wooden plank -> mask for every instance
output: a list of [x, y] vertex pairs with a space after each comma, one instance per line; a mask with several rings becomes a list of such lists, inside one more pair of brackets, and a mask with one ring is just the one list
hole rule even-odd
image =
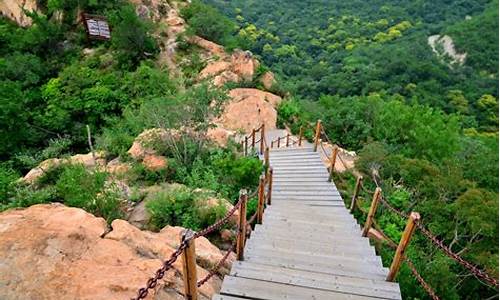
[[[312, 219], [308, 221], [303, 219], [301, 220], [289, 217], [278, 218], [271, 216], [266, 219], [265, 225], [272, 227], [276, 226], [279, 228], [287, 228], [291, 230], [300, 229], [308, 229], [310, 228], [318, 230], [320, 232], [325, 232], [327, 233], [337, 228], [354, 229], [356, 230], [359, 229], [359, 225], [352, 219], [337, 219], [333, 222], [331, 222], [333, 218], [331, 217], [322, 223], [316, 222]], [[321, 218], [321, 215], [316, 217]]]
[[353, 225], [352, 227], [340, 226], [331, 227], [325, 228], [321, 228], [314, 226], [297, 226], [292, 223], [286, 224], [273, 224], [271, 225], [264, 222], [261, 227], [266, 230], [273, 230], [269, 232], [289, 232], [293, 235], [300, 236], [303, 234], [309, 236], [326, 236], [330, 234], [339, 233], [339, 235], [350, 236], [361, 235], [360, 229]]
[[327, 240], [323, 240], [320, 238], [316, 240], [309, 240], [305, 243], [301, 240], [297, 240], [297, 238], [292, 236], [284, 236], [265, 234], [268, 232], [262, 232], [261, 230], [261, 234], [252, 234], [250, 240], [254, 240], [265, 243], [269, 244], [282, 245], [283, 248], [292, 249], [311, 249], [311, 251], [322, 249], [331, 249], [333, 252], [334, 246], [341, 246], [345, 242], [351, 244], [356, 245], [356, 247], [371, 247], [367, 238], [347, 236], [337, 236], [331, 239]]
[[[263, 243], [256, 239], [255, 239], [248, 243], [247, 249], [252, 252], [252, 256], [258, 256], [275, 257], [279, 260], [283, 258], [297, 259], [297, 261], [302, 261], [306, 258], [307, 262], [327, 265], [331, 265], [337, 267], [341, 267], [345, 264], [351, 266], [371, 266], [379, 269], [383, 267], [369, 262], [377, 261], [375, 260], [376, 254], [368, 247], [360, 247], [356, 248], [355, 245], [350, 245], [346, 244], [342, 245], [331, 245], [330, 247], [326, 247], [307, 250], [305, 245], [301, 250], [298, 246], [292, 249], [283, 246], [290, 243], [273, 242], [271, 243]], [[369, 258], [372, 260], [362, 259], [365, 257]]]
[[340, 276], [328, 275], [305, 271], [284, 269], [279, 267], [263, 265], [246, 262], [237, 262], [232, 269], [230, 275], [236, 277], [253, 279], [279, 283], [288, 284], [310, 288], [326, 290], [349, 294], [376, 297], [384, 299], [401, 299], [400, 291], [398, 284], [380, 281]]
[[273, 198], [273, 204], [271, 205], [280, 206], [284, 206], [282, 205], [288, 206], [290, 202], [295, 202], [298, 204], [321, 207], [319, 206], [326, 206], [344, 208], [345, 210], [345, 205], [343, 201], [320, 201], [312, 200], [294, 201], [278, 200], [280, 201], [275, 202]]
[[376, 273], [338, 268], [323, 264], [314, 264], [293, 259], [283, 258], [279, 260], [275, 257], [260, 256], [256, 255], [253, 255], [245, 259], [249, 262], [254, 262], [267, 265], [280, 266], [288, 269], [309, 271], [333, 275], [342, 276], [370, 279], [377, 280], [385, 280], [388, 270], [381, 270]]
[[327, 300], [335, 299], [339, 300], [354, 299], [364, 300], [367, 299], [375, 299], [372, 297], [361, 296], [355, 295], [351, 295], [330, 291], [306, 288], [292, 285], [264, 281], [230, 276], [227, 276], [222, 287], [221, 294], [226, 295], [247, 297], [251, 299], [268, 300]]

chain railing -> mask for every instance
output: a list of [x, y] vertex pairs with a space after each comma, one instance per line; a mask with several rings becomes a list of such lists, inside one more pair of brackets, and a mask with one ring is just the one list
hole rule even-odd
[[[366, 217], [362, 235], [367, 236], [372, 226], [378, 231], [389, 247], [396, 250], [389, 272], [387, 279], [389, 281], [393, 281], [398, 273], [401, 263], [405, 262], [417, 280], [432, 299], [439, 299], [432, 288], [423, 278], [418, 272], [414, 265], [405, 253], [415, 229], [417, 229], [431, 242], [438, 248], [443, 251], [446, 255], [465, 268], [475, 277], [493, 287], [498, 287], [498, 281], [472, 263], [468, 262], [446, 245], [437, 237], [430, 232], [423, 224], [420, 219], [420, 215], [415, 212], [407, 213], [400, 210], [391, 205], [389, 201], [383, 196], [382, 190], [376, 178], [371, 178], [377, 188], [373, 191], [368, 190], [363, 184], [363, 178], [358, 175], [350, 205], [351, 214], [357, 210], [361, 211]], [[397, 243], [388, 237], [374, 219], [377, 211], [378, 203], [388, 210], [402, 219], [407, 220], [407, 224], [400, 241]], [[335, 169], [335, 165], [337, 158], [346, 168], [346, 164], [338, 153], [339, 146], [330, 139], [323, 126], [321, 121], [318, 120], [315, 127], [314, 146], [314, 152], [320, 148], [328, 159], [330, 167], [330, 179]], [[358, 200], [361, 191], [372, 196], [370, 207], [368, 211], [361, 207]], [[323, 144], [323, 139], [333, 147], [331, 153], [328, 153]]]
[[[184, 294], [186, 299], [197, 299], [197, 289], [207, 282], [218, 273], [221, 267], [225, 264], [231, 253], [236, 251], [237, 260], [244, 260], [244, 244], [252, 229], [252, 225], [255, 221], [262, 224], [263, 213], [266, 206], [271, 204], [271, 199], [273, 176], [273, 170], [267, 165], [265, 173], [259, 178], [259, 188], [249, 195], [245, 190], [241, 190], [238, 202], [223, 217], [213, 224], [197, 232], [193, 232], [187, 229], [182, 235], [180, 244], [172, 254], [146, 283], [145, 287], [139, 289], [134, 300], [145, 299], [148, 295], [150, 290], [155, 288], [160, 280], [164, 277], [167, 271], [171, 269], [173, 265], [182, 254], [183, 258], [183, 271], [184, 285], [185, 289]], [[238, 210], [240, 218], [238, 219], [236, 241], [204, 278], [198, 281], [196, 274], [196, 263], [195, 240], [201, 237], [204, 237], [218, 230], [228, 223]], [[248, 200], [258, 196], [258, 207], [256, 211], [247, 222], [246, 216], [247, 206]], [[255, 132], [264, 131], [264, 124], [257, 130], [253, 131], [255, 136]], [[261, 141], [266, 141], [262, 132], [262, 137], [259, 141], [254, 140], [254, 144]]]

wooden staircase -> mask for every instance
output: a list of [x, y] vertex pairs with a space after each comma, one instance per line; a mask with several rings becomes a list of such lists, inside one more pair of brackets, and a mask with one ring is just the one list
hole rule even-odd
[[262, 224], [256, 226], [250, 238], [246, 243], [244, 261], [238, 261], [234, 263], [230, 273], [224, 279], [220, 293], [211, 299], [220, 300], [257, 299], [261, 300], [282, 299], [295, 300], [316, 299], [401, 299], [399, 284], [386, 281], [388, 272], [366, 238], [361, 236], [361, 229], [354, 218], [348, 211], [334, 183], [329, 181], [329, 174], [318, 153], [309, 146], [273, 149], [270, 152], [270, 164], [274, 170], [272, 197], [272, 203], [265, 211]]

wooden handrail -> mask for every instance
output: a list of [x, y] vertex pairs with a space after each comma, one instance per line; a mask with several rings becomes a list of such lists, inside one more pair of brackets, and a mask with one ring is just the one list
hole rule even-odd
[[329, 180], [332, 180], [334, 171], [335, 171], [335, 165], [338, 153], [338, 146], [336, 145], [335, 144], [332, 150], [332, 154], [330, 160], [330, 169]]
[[406, 249], [410, 242], [412, 236], [414, 232], [416, 224], [420, 219], [420, 215], [416, 212], [412, 212], [409, 217], [404, 231], [396, 251], [390, 268], [389, 273], [386, 279], [388, 281], [394, 281], [397, 274], [401, 265], [401, 263], [404, 258]]
[[353, 213], [356, 207], [356, 203], [358, 198], [363, 178], [362, 176], [358, 176], [357, 178], [353, 196], [351, 202], [350, 208], [350, 212]]
[[239, 198], [240, 202], [239, 215], [239, 223], [237, 240], [236, 251], [237, 260], [241, 261], [244, 260], [244, 250], [246, 239], [246, 215], [248, 195], [246, 190], [241, 190]]
[[372, 201], [365, 224], [363, 229], [362, 236], [365, 237], [367, 236], [373, 222], [373, 219], [375, 215], [380, 198], [382, 190], [378, 187], [377, 187], [373, 196]]
[[267, 205], [271, 205], [271, 199], [273, 184], [273, 169], [271, 166], [268, 170], [268, 192]]
[[298, 145], [299, 147], [302, 146], [303, 132], [303, 126], [301, 126], [299, 132], [299, 138]]
[[316, 152], [318, 147], [318, 145], [320, 141], [321, 122], [321, 120], [317, 120], [316, 127], [314, 142], [314, 152]]
[[184, 282], [184, 294], [186, 299], [196, 300], [198, 299], [197, 282], [197, 269], [196, 260], [195, 239], [193, 239], [194, 233], [192, 230], [188, 229], [183, 234], [182, 239], [187, 240], [187, 246], [182, 253], [183, 278]]
[[257, 222], [258, 224], [262, 224], [264, 209], [265, 201], [264, 197], [265, 187], [265, 180], [264, 175], [261, 175], [259, 181], [258, 199], [257, 214]]

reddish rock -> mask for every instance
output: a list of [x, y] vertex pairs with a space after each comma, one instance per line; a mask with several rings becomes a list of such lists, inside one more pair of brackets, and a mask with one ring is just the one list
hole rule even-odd
[[255, 73], [260, 63], [255, 59], [253, 57], [252, 52], [248, 51], [235, 50], [231, 56], [232, 71], [244, 80], [247, 81], [252, 81]]
[[199, 74], [198, 78], [200, 79], [204, 79], [206, 78], [215, 76], [227, 70], [231, 67], [231, 63], [224, 61], [216, 61], [208, 64]]
[[222, 114], [218, 121], [225, 129], [236, 131], [241, 130], [248, 132], [264, 123], [267, 129], [276, 129], [277, 113], [275, 107], [281, 102], [281, 97], [255, 89], [239, 89], [241, 88], [232, 90], [228, 93], [232, 100], [226, 105]]
[[[85, 299], [129, 299], [135, 296], [138, 288], [144, 286], [147, 280], [171, 254], [179, 242], [179, 236], [183, 229], [179, 227], [167, 227], [159, 233], [141, 231], [123, 220], [115, 220], [111, 225], [112, 231], [106, 234], [108, 230], [105, 221], [77, 208], [69, 208], [61, 204], [34, 205], [24, 210], [10, 210], [0, 213], [0, 294], [4, 300], [25, 299], [56, 299], [60, 300]], [[179, 258], [174, 266], [150, 293], [146, 299], [153, 300], [182, 299], [183, 290], [181, 262]], [[205, 239], [201, 238], [196, 241], [197, 255], [203, 263], [214, 264], [223, 256], [222, 252]], [[214, 277], [200, 288], [201, 299], [209, 299], [220, 287], [221, 282], [218, 277]], [[198, 274], [200, 279], [208, 273], [199, 265]]]
[[261, 76], [260, 81], [263, 85], [266, 90], [270, 90], [276, 83], [275, 77], [273, 73], [269, 71], [267, 72], [266, 72]]
[[198, 36], [192, 36], [187, 38], [187, 41], [200, 47], [204, 49], [210, 53], [211, 55], [220, 57], [221, 58], [225, 57], [227, 55], [223, 47], [215, 43], [202, 38]]
[[153, 155], [151, 154], [147, 154], [144, 158], [142, 164], [148, 169], [152, 171], [157, 171], [162, 170], [167, 168], [168, 164], [168, 163], [167, 159], [163, 156]]
[[275, 108], [281, 103], [282, 99], [281, 97], [268, 92], [267, 92], [252, 88], [237, 88], [229, 91], [229, 96], [236, 102], [244, 100], [248, 98], [254, 97], [260, 99], [258, 100], [269, 102]]
[[231, 136], [234, 136], [235, 132], [234, 131], [230, 131], [226, 129], [219, 127], [215, 127], [217, 128], [212, 128], [208, 129], [207, 134], [207, 138], [218, 145], [222, 147], [226, 146], [228, 141]]
[[237, 83], [241, 81], [241, 78], [237, 75], [231, 71], [224, 71], [219, 75], [214, 78], [213, 81], [214, 86], [218, 87], [222, 87], [225, 84], [229, 82], [233, 82]]

